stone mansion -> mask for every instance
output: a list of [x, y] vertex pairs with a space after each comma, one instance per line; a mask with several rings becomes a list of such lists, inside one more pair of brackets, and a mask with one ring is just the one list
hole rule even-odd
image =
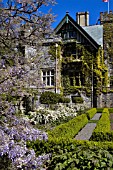
[[[51, 36], [45, 36], [45, 40], [39, 53], [38, 54], [39, 58], [37, 66], [33, 66], [31, 69], [31, 73], [35, 68], [38, 71], [32, 74], [37, 74], [37, 80], [30, 86], [35, 86], [38, 90], [39, 94], [45, 91], [51, 91], [55, 93], [60, 93], [67, 97], [71, 99], [75, 96], [81, 96], [84, 100], [84, 102], [88, 103], [92, 107], [113, 107], [113, 30], [113, 14], [111, 10], [109, 13], [105, 12], [101, 12], [99, 19], [95, 25], [89, 25], [89, 12], [78, 12], [76, 15], [76, 20], [72, 18], [68, 12], [67, 13], [54, 30], [54, 36], [50, 35]], [[28, 47], [25, 52], [26, 56], [35, 55], [35, 51], [31, 50], [33, 48]]]

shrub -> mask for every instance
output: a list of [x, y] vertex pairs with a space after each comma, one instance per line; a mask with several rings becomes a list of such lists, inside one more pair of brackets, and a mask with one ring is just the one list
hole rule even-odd
[[97, 108], [97, 112], [100, 113], [102, 113], [103, 109], [104, 108]]
[[110, 125], [109, 112], [107, 108], [104, 108], [103, 113], [102, 111], [102, 115], [100, 119], [97, 124], [97, 126], [93, 132], [91, 139], [91, 140], [98, 141], [104, 141], [109, 140], [107, 141], [113, 140], [113, 136], [110, 132]]
[[74, 96], [72, 98], [72, 102], [75, 103], [83, 103], [83, 98], [82, 97]]
[[113, 151], [113, 142], [104, 141], [106, 142], [97, 141], [99, 142], [95, 141], [80, 140], [76, 140], [68, 138], [60, 139], [62, 138], [56, 138], [56, 140], [53, 139], [55, 138], [49, 138], [48, 141], [41, 141], [39, 140], [31, 142], [27, 142], [27, 146], [34, 149], [37, 154], [37, 155], [41, 155], [43, 153], [57, 153], [55, 154], [61, 153], [73, 151], [79, 146], [81, 146], [81, 148], [90, 149], [94, 149], [95, 151], [95, 148], [107, 150], [109, 151]]
[[96, 108], [91, 108], [93, 109], [88, 110], [86, 113], [88, 119], [89, 121], [92, 117], [93, 119], [93, 117], [96, 113], [97, 112]]
[[[30, 143], [28, 143], [28, 146], [34, 148], [37, 154], [37, 155], [41, 155], [43, 153], [51, 153], [52, 155], [51, 159], [49, 162], [49, 169], [60, 169], [57, 164], [64, 165], [61, 167], [65, 167], [62, 169], [70, 169], [74, 170], [73, 168], [75, 167], [80, 169], [84, 169], [83, 168], [87, 170], [89, 166], [89, 169], [106, 169], [105, 166], [111, 168], [113, 167], [113, 159], [112, 155], [113, 149], [113, 142], [100, 142], [88, 141], [84, 141], [74, 140], [66, 138], [65, 140], [57, 138], [55, 139], [57, 140], [51, 139], [45, 142], [43, 141], [37, 141]], [[76, 165], [75, 163], [76, 161]], [[73, 163], [73, 167], [72, 165]]]
[[50, 104], [63, 103], [69, 103], [70, 101], [70, 99], [68, 98], [66, 98], [60, 94], [51, 92], [49, 91], [42, 93], [40, 99], [41, 104]]
[[55, 138], [56, 141], [56, 138], [62, 138], [60, 139], [65, 138], [74, 138], [77, 133], [85, 126], [88, 122], [87, 116], [84, 114], [81, 115], [74, 118], [68, 122], [64, 124], [62, 124], [56, 127], [53, 131], [49, 132], [49, 137], [51, 138]]
[[56, 155], [56, 154], [53, 155], [51, 161], [50, 160], [48, 170], [52, 170], [51, 169], [55, 170], [59, 169], [60, 170], [75, 170], [79, 169], [83, 170], [98, 169], [112, 169], [113, 167], [113, 158], [112, 153], [103, 149], [103, 150], [96, 148], [95, 149], [95, 150], [90, 149], [86, 149], [79, 147], [77, 147], [75, 151], [66, 152], [64, 153], [60, 153]]
[[48, 91], [47, 92], [43, 92], [41, 95], [40, 100], [41, 104], [54, 104], [58, 103], [61, 97], [61, 95], [59, 94]]
[[70, 103], [70, 98], [67, 98], [62, 96], [59, 101], [61, 103]]
[[109, 108], [109, 113], [113, 113], [113, 108]]
[[30, 111], [32, 110], [32, 104], [30, 98], [30, 97], [25, 95], [23, 98], [23, 106], [25, 109], [25, 114], [26, 114]]

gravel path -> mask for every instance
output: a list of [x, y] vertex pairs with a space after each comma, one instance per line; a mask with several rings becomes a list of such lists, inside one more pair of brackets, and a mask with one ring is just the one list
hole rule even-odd
[[79, 135], [76, 135], [75, 139], [78, 140], [89, 140], [92, 134], [92, 133], [96, 126], [96, 123], [90, 123], [86, 124], [86, 126], [77, 134]]
[[102, 114], [103, 113], [96, 113], [92, 119], [90, 120], [99, 120]]
[[[78, 140], [89, 140], [92, 134], [92, 133], [96, 126], [96, 123], [87, 123], [85, 127], [76, 135], [75, 139]], [[90, 120], [99, 120], [102, 114], [103, 113], [96, 113], [92, 119]]]

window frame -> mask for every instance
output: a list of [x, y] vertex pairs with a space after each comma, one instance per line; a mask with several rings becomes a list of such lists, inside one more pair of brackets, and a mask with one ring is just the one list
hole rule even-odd
[[55, 85], [54, 77], [55, 77], [54, 69], [49, 69], [45, 70], [42, 70], [42, 83], [44, 87], [49, 87], [47, 86], [52, 87]]

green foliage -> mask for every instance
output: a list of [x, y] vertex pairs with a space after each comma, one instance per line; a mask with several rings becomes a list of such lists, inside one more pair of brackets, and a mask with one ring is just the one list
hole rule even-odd
[[70, 99], [68, 98], [66, 98], [60, 94], [51, 92], [49, 91], [45, 92], [43, 92], [40, 97], [40, 100], [41, 104], [50, 104], [63, 103], [69, 103], [70, 101]]
[[93, 117], [96, 113], [97, 112], [96, 108], [91, 108], [93, 109], [88, 110], [86, 113], [88, 119], [89, 121], [92, 117], [93, 119]]
[[104, 108], [102, 114], [102, 115], [99, 121], [98, 122], [96, 127], [95, 130], [94, 130], [90, 140], [98, 141], [102, 141], [109, 140], [107, 141], [113, 140], [113, 133], [111, 132], [110, 131], [110, 125], [109, 112], [107, 108]]
[[76, 104], [77, 103], [83, 103], [83, 98], [81, 97], [75, 96], [72, 98], [72, 102]]
[[0, 156], [0, 170], [13, 170], [11, 169], [16, 170], [17, 170], [16, 166], [15, 168], [11, 161], [8, 157], [7, 153], [6, 155]]
[[[63, 61], [63, 68], [62, 81], [62, 85], [64, 88], [64, 93], [68, 94], [73, 93], [75, 93], [80, 89], [84, 88], [84, 89], [82, 89], [89, 93], [87, 94], [90, 95], [91, 79], [90, 80], [91, 75], [92, 63], [93, 58], [94, 58], [93, 54], [88, 51], [84, 46], [76, 43], [71, 43], [70, 46], [71, 49], [70, 51], [70, 55], [69, 53], [67, 54], [65, 48], [66, 57], [64, 54]], [[74, 70], [75, 66], [77, 68], [75, 69], [80, 71], [80, 73], [84, 79], [84, 83], [82, 83], [80, 79], [77, 81], [79, 81], [79, 85], [76, 81], [76, 74], [74, 71], [74, 74], [71, 74], [71, 84], [70, 81], [70, 72], [69, 70], [73, 68]], [[71, 55], [71, 50], [73, 49], [80, 52], [79, 53], [78, 52], [79, 58], [78, 60], [76, 59]], [[67, 69], [67, 64], [69, 67], [69, 69]], [[68, 46], [64, 47], [67, 48], [67, 47]], [[66, 68], [66, 72], [65, 70]], [[78, 76], [77, 74], [77, 76], [79, 78]], [[85, 88], [83, 87], [87, 87]], [[68, 56], [69, 55], [71, 56]]]
[[58, 140], [58, 138], [62, 139], [63, 138], [74, 138], [77, 133], [85, 126], [88, 122], [87, 116], [84, 114], [81, 115], [74, 118], [68, 122], [64, 124], [62, 124], [58, 126], [54, 129], [52, 131], [48, 132], [49, 138], [54, 138], [56, 141], [56, 137]]
[[30, 97], [25, 95], [23, 98], [23, 106], [25, 109], [25, 114], [29, 114], [27, 113], [32, 110], [31, 104], [32, 106], [31, 102]]
[[70, 98], [67, 98], [62, 96], [59, 101], [61, 103], [70, 103]]
[[[70, 170], [76, 167], [76, 168], [80, 169], [89, 167], [91, 169], [96, 169], [94, 168], [101, 169], [103, 164], [104, 164], [104, 166], [112, 168], [113, 164], [113, 156], [112, 158], [113, 150], [113, 142], [102, 142], [86, 141], [82, 141], [74, 140], [67, 138], [65, 140], [57, 138], [55, 139], [57, 140], [51, 139], [50, 139], [46, 142], [42, 141], [28, 142], [27, 145], [29, 147], [34, 148], [38, 156], [39, 155], [43, 153], [52, 153], [52, 155], [51, 159], [49, 163], [49, 169], [55, 169], [59, 168], [59, 164], [66, 169], [72, 168]], [[90, 162], [90, 164], [87, 163]]]
[[97, 113], [102, 113], [103, 109], [104, 108], [97, 108]]
[[104, 149], [109, 151], [113, 151], [113, 142], [107, 142], [109, 141], [104, 142], [98, 141], [99, 142], [95, 141], [78, 140], [67, 138], [63, 139], [62, 137], [62, 139], [58, 138], [57, 137], [55, 141], [54, 138], [49, 138], [48, 141], [44, 142], [46, 141], [39, 141], [39, 140], [32, 142], [27, 142], [27, 146], [31, 148], [34, 148], [38, 156], [39, 155], [43, 153], [56, 153], [56, 154], [68, 152], [73, 151], [78, 147], [81, 146], [82, 148], [89, 149], [87, 148], [95, 149], [97, 147], [99, 149]]
[[95, 169], [93, 170], [100, 169], [113, 168], [113, 158], [112, 153], [108, 152], [110, 151], [102, 150], [98, 150], [98, 148], [95, 148], [95, 150], [89, 149], [85, 150], [84, 148], [79, 147], [73, 152], [68, 152], [57, 155], [55, 154], [53, 155], [51, 161], [50, 161], [48, 170], [52, 170], [50, 169], [57, 170], [86, 170]]
[[49, 91], [45, 92], [43, 92], [40, 97], [40, 100], [41, 104], [54, 104], [58, 103], [60, 99], [60, 95]]
[[109, 108], [109, 113], [113, 113], [113, 108]]
[[57, 58], [60, 58], [61, 52], [61, 46], [59, 44], [58, 47], [55, 47], [55, 44], [54, 44], [50, 46], [49, 54], [51, 55], [51, 60], [54, 60], [56, 58], [56, 54], [57, 54]]

